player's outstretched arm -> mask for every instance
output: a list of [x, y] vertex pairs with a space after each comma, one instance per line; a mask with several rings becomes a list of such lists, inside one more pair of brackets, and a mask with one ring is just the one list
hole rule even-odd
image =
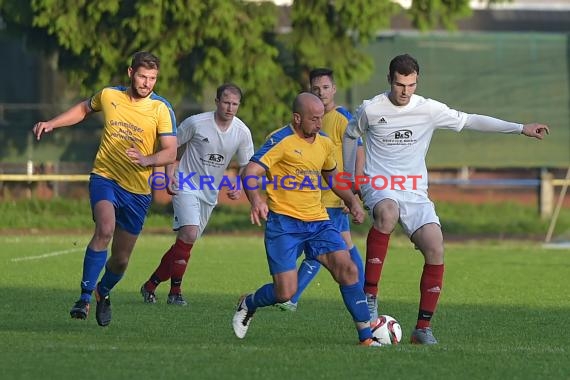
[[543, 139], [545, 135], [549, 134], [549, 127], [546, 125], [541, 124], [537, 123], [530, 123], [532, 124], [527, 124], [523, 125], [523, 128], [521, 132], [524, 135], [529, 137], [533, 137], [538, 139], [541, 140]]
[[35, 136], [39, 141], [43, 133], [48, 133], [57, 128], [69, 126], [76, 124], [85, 119], [86, 116], [92, 111], [86, 100], [78, 103], [66, 111], [47, 121], [38, 122], [33, 126], [32, 132]]
[[241, 177], [244, 191], [251, 205], [251, 211], [250, 215], [251, 223], [261, 226], [261, 220], [267, 220], [268, 208], [266, 201], [260, 194], [259, 190], [258, 179], [265, 174], [265, 168], [259, 164], [254, 162], [249, 162], [243, 171]]

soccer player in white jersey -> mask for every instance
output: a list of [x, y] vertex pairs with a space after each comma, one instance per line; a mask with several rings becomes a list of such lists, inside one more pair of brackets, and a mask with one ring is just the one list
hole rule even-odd
[[382, 268], [385, 260], [390, 235], [398, 222], [410, 239], [423, 254], [425, 262], [420, 282], [420, 298], [417, 324], [411, 336], [411, 342], [418, 344], [437, 344], [430, 325], [431, 319], [435, 311], [443, 283], [444, 263], [443, 238], [439, 219], [427, 192], [428, 180], [425, 159], [433, 132], [437, 129], [450, 129], [458, 132], [465, 128], [485, 132], [494, 132], [518, 134], [541, 139], [549, 132], [548, 126], [541, 124], [522, 124], [504, 121], [492, 117], [466, 113], [451, 109], [447, 105], [415, 94], [420, 69], [417, 62], [411, 55], [406, 54], [395, 57], [390, 63], [388, 78], [390, 90], [362, 103], [348, 127], [343, 140], [343, 156], [346, 170], [353, 175], [357, 138], [364, 135], [365, 149], [364, 178], [354, 178], [355, 191], [360, 187], [363, 202], [373, 218], [373, 225], [368, 233], [365, 269], [365, 291], [372, 319], [378, 315], [377, 294]]
[[236, 116], [242, 96], [241, 88], [229, 83], [218, 87], [215, 101], [217, 110], [194, 115], [184, 120], [178, 128], [178, 169], [173, 165], [167, 167], [167, 173], [170, 180], [174, 213], [173, 229], [178, 232], [176, 241], [164, 255], [159, 265], [140, 290], [145, 303], [156, 303], [155, 290], [160, 283], [169, 279], [171, 283], [167, 303], [175, 305], [186, 306], [187, 302], [181, 294], [181, 284], [191, 253], [191, 249], [205, 228], [217, 201], [219, 191], [225, 189], [229, 198], [235, 200], [241, 197], [241, 186], [237, 186], [224, 174], [234, 154], [241, 171], [248, 163], [254, 151], [251, 133], [248, 127]]

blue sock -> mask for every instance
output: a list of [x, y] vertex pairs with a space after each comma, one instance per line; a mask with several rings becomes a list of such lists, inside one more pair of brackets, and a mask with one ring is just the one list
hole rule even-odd
[[83, 271], [81, 285], [81, 295], [80, 299], [86, 302], [90, 302], [91, 295], [95, 287], [100, 274], [105, 265], [107, 257], [107, 250], [99, 251], [95, 251], [87, 247], [83, 263]]
[[[355, 322], [366, 322], [370, 320], [370, 315], [366, 301], [366, 297], [362, 288], [358, 282], [352, 285], [340, 285], [340, 291], [345, 305]], [[364, 340], [372, 337], [370, 326], [359, 330], [358, 329], [359, 340], [363, 341]]]
[[298, 270], [298, 287], [297, 291], [293, 297], [292, 297], [290, 302], [297, 303], [301, 295], [306, 288], [318, 273], [321, 265], [317, 260], [311, 259], [304, 259], [301, 264]]
[[364, 285], [364, 268], [363, 264], [362, 259], [356, 246], [357, 245], [353, 245], [353, 246], [349, 251], [352, 260], [355, 264], [357, 266], [360, 286], [363, 287]]
[[110, 271], [108, 267], [106, 267], [105, 272], [100, 282], [98, 290], [100, 295], [103, 297], [107, 296], [116, 284], [120, 281], [124, 274], [125, 273], [117, 274]]
[[248, 309], [253, 312], [259, 307], [263, 307], [273, 305], [276, 303], [276, 300], [274, 292], [274, 287], [273, 283], [269, 283], [264, 285], [257, 290], [254, 294], [247, 297], [246, 300], [246, 305]]

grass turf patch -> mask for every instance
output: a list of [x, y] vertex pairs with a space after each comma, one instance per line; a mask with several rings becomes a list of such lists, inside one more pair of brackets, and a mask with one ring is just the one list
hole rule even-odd
[[[434, 347], [417, 347], [408, 343], [417, 313], [418, 287], [422, 258], [405, 239], [393, 238], [383, 274], [379, 312], [395, 316], [403, 326], [404, 337], [401, 345], [376, 349], [356, 347], [356, 333], [335, 284], [324, 269], [303, 294], [296, 313], [282, 312], [272, 307], [259, 310], [244, 341], [234, 337], [231, 327], [231, 319], [238, 296], [270, 281], [261, 236], [206, 236], [196, 244], [183, 286], [190, 307], [183, 308], [166, 305], [168, 284], [162, 284], [157, 291], [159, 303], [155, 305], [144, 304], [138, 290], [157, 265], [163, 253], [172, 243], [173, 235], [143, 234], [134, 252], [127, 274], [112, 293], [113, 321], [107, 329], [97, 326], [92, 313], [87, 321], [70, 320], [68, 312], [78, 295], [84, 247], [90, 236], [73, 234], [53, 236], [1, 236], [2, 288], [0, 343], [0, 365], [6, 378], [66, 378], [80, 374], [83, 379], [166, 378], [186, 377], [204, 379], [291, 379], [295, 378], [336, 379], [371, 377], [419, 379], [461, 378], [482, 379], [519, 378], [564, 378], [570, 371], [570, 363], [566, 360], [570, 346], [564, 332], [570, 321], [569, 285], [567, 278], [570, 256], [568, 251], [546, 251], [531, 242], [447, 244], [445, 286], [432, 326], [440, 344]], [[364, 253], [363, 238], [356, 238], [356, 244]]]

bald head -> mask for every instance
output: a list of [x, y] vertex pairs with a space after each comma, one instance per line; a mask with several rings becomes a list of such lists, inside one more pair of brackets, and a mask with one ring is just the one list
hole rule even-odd
[[317, 96], [311, 93], [307, 92], [301, 92], [295, 99], [293, 105], [293, 112], [296, 113], [303, 114], [309, 107], [317, 105], [322, 102]]
[[293, 103], [293, 127], [301, 137], [308, 138], [314, 138], [321, 128], [321, 124], [324, 113], [324, 106], [321, 100], [313, 94], [308, 92], [298, 94]]

